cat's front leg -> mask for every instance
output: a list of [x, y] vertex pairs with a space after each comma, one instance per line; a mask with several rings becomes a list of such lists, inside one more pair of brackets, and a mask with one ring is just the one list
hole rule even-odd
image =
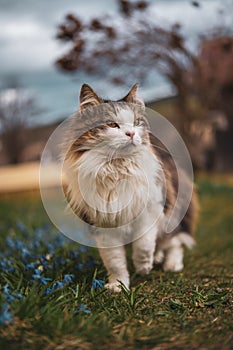
[[154, 254], [156, 242], [156, 237], [157, 231], [154, 227], [151, 230], [135, 241], [133, 243], [133, 257], [132, 255], [134, 265], [136, 272], [143, 275], [148, 275], [151, 270], [153, 266]]
[[129, 288], [129, 274], [127, 269], [127, 265], [125, 249], [123, 245], [119, 247], [109, 248], [99, 248], [99, 252], [108, 273], [108, 278], [109, 282], [104, 286], [107, 288], [114, 291], [115, 292], [120, 292], [121, 290], [120, 286], [120, 282], [124, 284], [127, 289]]

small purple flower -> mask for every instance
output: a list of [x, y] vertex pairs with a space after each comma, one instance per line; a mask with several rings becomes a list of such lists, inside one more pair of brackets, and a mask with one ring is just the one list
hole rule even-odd
[[103, 280], [93, 279], [92, 283], [92, 287], [96, 290], [100, 288], [103, 288], [105, 284], [105, 282]]

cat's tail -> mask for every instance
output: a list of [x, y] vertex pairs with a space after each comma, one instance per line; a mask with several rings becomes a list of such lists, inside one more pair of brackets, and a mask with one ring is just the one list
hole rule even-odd
[[192, 249], [196, 244], [196, 243], [193, 237], [188, 233], [184, 232], [181, 232], [179, 233], [175, 236], [179, 239], [180, 243], [189, 249]]

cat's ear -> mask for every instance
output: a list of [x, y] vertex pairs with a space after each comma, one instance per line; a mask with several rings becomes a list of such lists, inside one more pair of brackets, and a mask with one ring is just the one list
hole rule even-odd
[[83, 84], [80, 93], [80, 107], [79, 105], [80, 110], [84, 110], [86, 108], [91, 106], [95, 106], [100, 104], [104, 102], [89, 85], [85, 84]]
[[136, 104], [141, 106], [145, 106], [143, 101], [142, 99], [138, 97], [138, 84], [136, 83], [131, 89], [127, 95], [121, 100], [124, 101], [128, 103], [131, 103]]

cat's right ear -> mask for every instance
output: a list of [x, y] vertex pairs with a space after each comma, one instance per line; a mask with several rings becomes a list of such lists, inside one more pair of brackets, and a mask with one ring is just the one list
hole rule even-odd
[[137, 94], [138, 88], [138, 84], [136, 83], [131, 89], [127, 95], [121, 100], [124, 101], [128, 103], [136, 104], [140, 106], [145, 107], [145, 105], [142, 99], [138, 97], [138, 92]]
[[95, 106], [100, 104], [104, 102], [89, 85], [85, 84], [83, 84], [80, 93], [80, 107], [79, 105], [80, 110], [84, 110], [86, 108], [91, 106]]

